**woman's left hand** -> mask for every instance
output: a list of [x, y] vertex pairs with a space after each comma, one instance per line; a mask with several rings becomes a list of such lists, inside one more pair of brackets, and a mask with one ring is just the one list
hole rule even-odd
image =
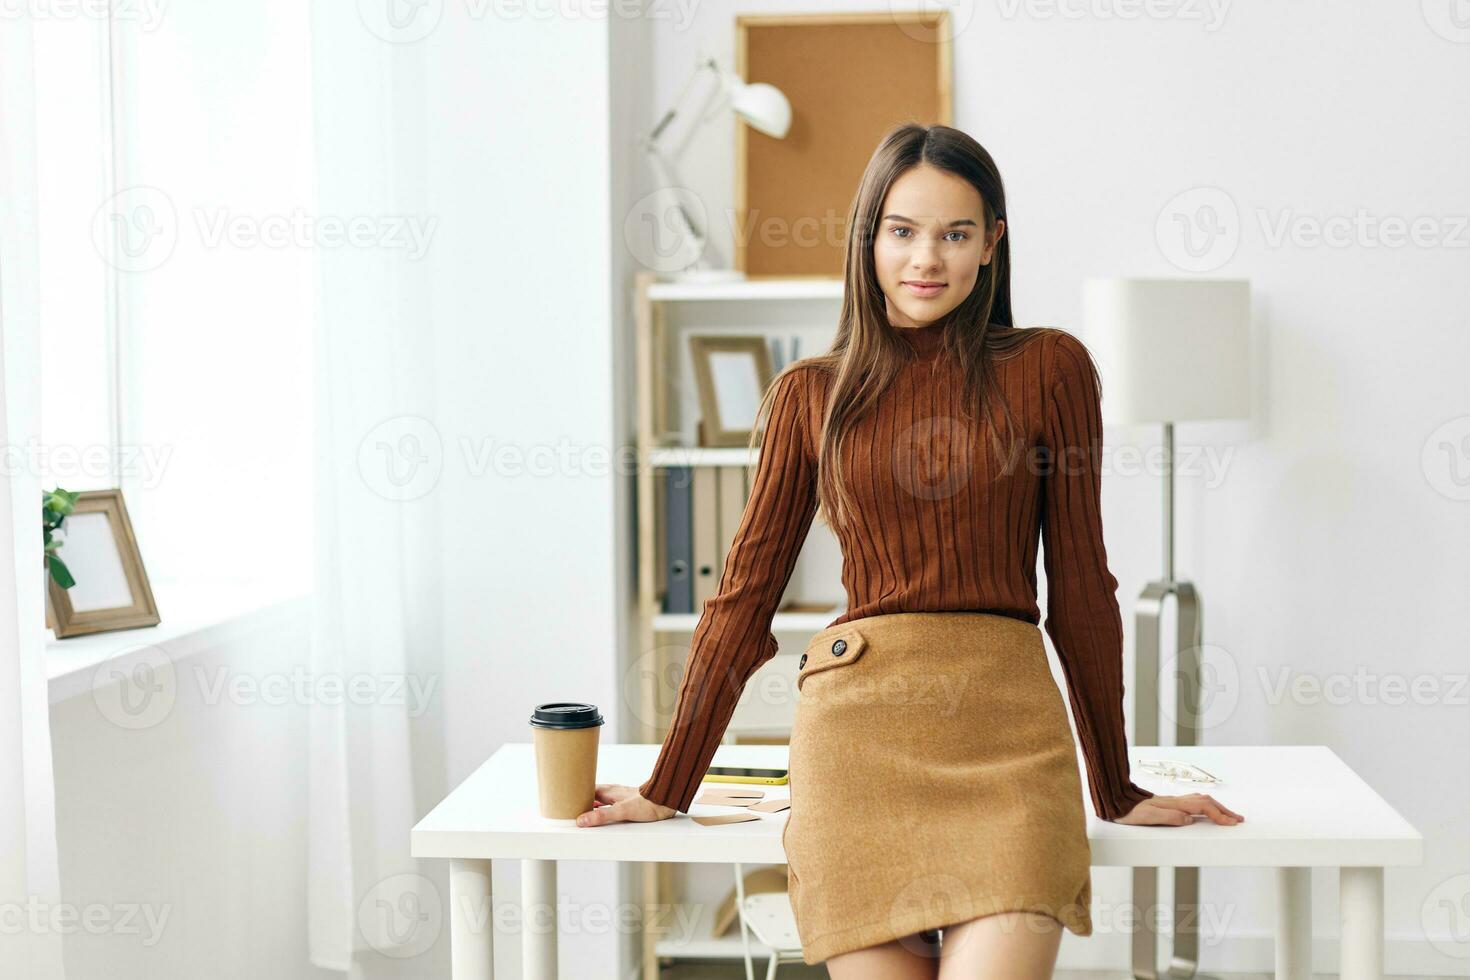
[[1195, 815], [1204, 815], [1217, 824], [1231, 826], [1243, 821], [1245, 817], [1225, 807], [1211, 796], [1197, 793], [1179, 796], [1154, 796], [1140, 802], [1128, 813], [1112, 821], [1121, 824], [1156, 826], [1181, 826], [1191, 824]]
[[583, 813], [576, 818], [577, 827], [595, 827], [624, 821], [649, 822], [673, 818], [680, 812], [674, 808], [653, 802], [641, 796], [637, 787], [618, 784], [595, 784], [593, 809]]

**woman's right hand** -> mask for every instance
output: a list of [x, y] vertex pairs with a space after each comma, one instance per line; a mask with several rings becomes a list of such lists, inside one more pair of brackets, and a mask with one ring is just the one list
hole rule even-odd
[[649, 822], [670, 818], [678, 814], [676, 809], [658, 804], [643, 798], [636, 787], [614, 784], [596, 784], [593, 809], [578, 816], [576, 822], [579, 827], [592, 827], [624, 821]]

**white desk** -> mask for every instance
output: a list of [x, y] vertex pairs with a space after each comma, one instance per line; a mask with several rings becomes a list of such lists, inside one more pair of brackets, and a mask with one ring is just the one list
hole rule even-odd
[[[1178, 795], [1194, 791], [1185, 784], [1166, 784], [1137, 769], [1139, 760], [1163, 758], [1196, 763], [1225, 781], [1217, 787], [1200, 787], [1247, 817], [1232, 828], [1199, 821], [1188, 827], [1134, 827], [1095, 819], [1087, 803], [1094, 866], [1267, 867], [1277, 869], [1277, 978], [1311, 980], [1311, 867], [1336, 867], [1340, 870], [1341, 980], [1380, 980], [1383, 973], [1383, 868], [1422, 862], [1423, 837], [1325, 746], [1131, 747], [1136, 783], [1159, 794]], [[451, 859], [449, 916], [454, 980], [492, 980], [491, 861], [521, 860], [523, 921], [534, 926], [522, 929], [524, 976], [536, 980], [556, 979], [556, 860], [778, 864], [786, 862], [780, 836], [787, 814], [762, 814], [759, 821], [712, 827], [697, 825], [683, 813], [669, 820], [588, 828], [541, 818], [538, 811], [534, 756], [530, 742], [505, 744], [413, 829], [411, 851], [414, 857]], [[597, 781], [639, 786], [653, 769], [658, 744], [603, 744], [599, 757]], [[721, 745], [713, 763], [785, 767], [788, 747]], [[733, 808], [696, 805], [692, 814], [737, 812]], [[767, 797], [785, 796], [787, 786], [770, 786]]]

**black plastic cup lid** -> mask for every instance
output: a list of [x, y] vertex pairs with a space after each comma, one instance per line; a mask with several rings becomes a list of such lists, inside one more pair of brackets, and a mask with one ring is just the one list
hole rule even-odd
[[553, 702], [538, 705], [534, 710], [529, 723], [534, 727], [549, 729], [580, 729], [604, 725], [604, 720], [596, 706], [591, 704], [574, 702]]

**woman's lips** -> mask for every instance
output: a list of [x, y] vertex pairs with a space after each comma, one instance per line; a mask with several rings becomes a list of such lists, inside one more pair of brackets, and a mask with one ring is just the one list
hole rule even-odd
[[922, 297], [932, 297], [938, 295], [947, 285], [942, 283], [924, 285], [917, 281], [904, 281], [903, 285], [914, 295]]

